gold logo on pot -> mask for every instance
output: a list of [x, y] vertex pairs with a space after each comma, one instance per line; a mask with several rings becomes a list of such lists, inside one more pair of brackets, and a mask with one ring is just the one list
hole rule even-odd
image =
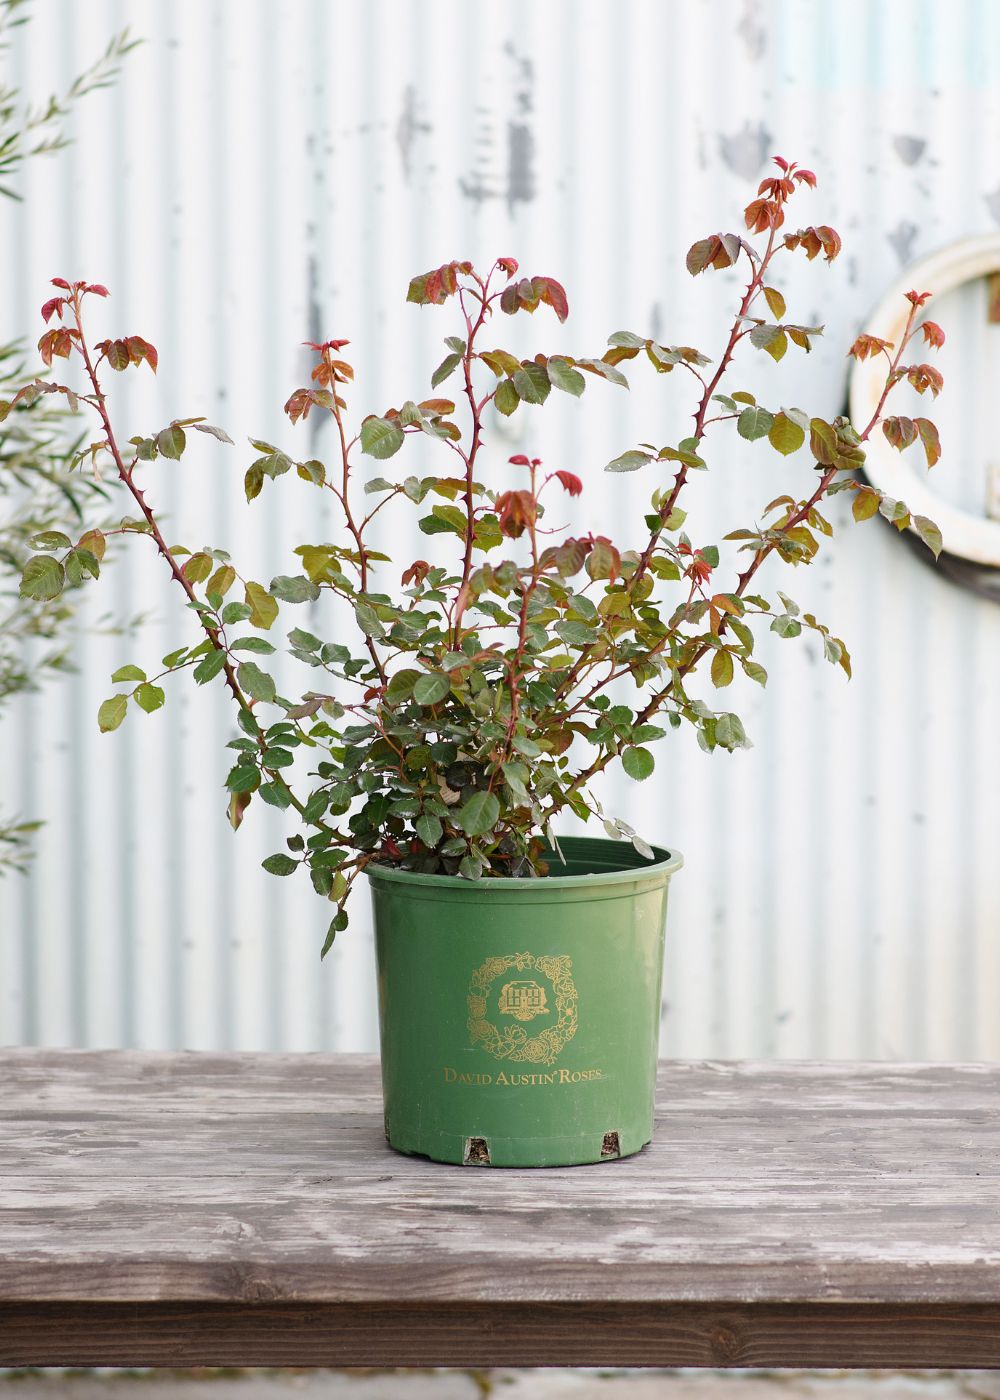
[[545, 990], [535, 980], [515, 981], [505, 984], [501, 991], [498, 1006], [501, 1015], [509, 1015], [521, 1022], [529, 1021], [538, 1015], [546, 1012], [548, 1008]]
[[[524, 1063], [551, 1065], [577, 1030], [577, 992], [572, 976], [572, 960], [567, 956], [534, 956], [529, 953], [488, 958], [472, 975], [468, 997], [468, 1027], [472, 1045], [481, 1048], [498, 1059]], [[501, 979], [512, 973], [536, 973], [535, 977], [508, 978], [495, 996], [494, 988]], [[523, 1024], [544, 1015], [550, 1023], [527, 1030]], [[493, 1005], [498, 1018], [510, 1018], [513, 1024], [497, 1024], [489, 1018]], [[548, 992], [542, 982], [547, 982], [552, 990]]]

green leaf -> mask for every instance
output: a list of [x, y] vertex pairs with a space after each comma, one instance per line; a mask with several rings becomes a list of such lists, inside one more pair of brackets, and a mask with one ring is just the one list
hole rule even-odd
[[629, 472], [634, 471], [645, 465], [654, 458], [649, 454], [635, 449], [625, 452], [607, 464], [605, 470], [611, 472]]
[[421, 675], [413, 687], [413, 699], [422, 706], [429, 706], [438, 702], [450, 693], [451, 685], [450, 678], [445, 674], [436, 672]]
[[117, 729], [124, 719], [127, 709], [128, 699], [127, 695], [116, 695], [104, 701], [101, 705], [98, 712], [98, 724], [101, 732], [109, 732]]
[[370, 417], [362, 423], [360, 435], [360, 441], [363, 452], [381, 460], [389, 458], [399, 450], [403, 443], [404, 435], [402, 427], [395, 421], [379, 417]]
[[249, 636], [238, 639], [231, 644], [231, 650], [240, 650], [260, 654], [273, 654], [276, 650], [273, 644], [261, 637]]
[[29, 544], [32, 549], [42, 551], [50, 551], [62, 548], [69, 548], [73, 542], [68, 536], [61, 532], [53, 530], [46, 530], [31, 537]]
[[799, 636], [801, 632], [801, 625], [798, 620], [789, 614], [785, 614], [774, 618], [769, 629], [784, 638]]
[[385, 629], [375, 610], [369, 603], [360, 600], [355, 602], [355, 613], [358, 624], [365, 636], [373, 638], [382, 638], [385, 634]]
[[631, 747], [626, 749], [622, 755], [622, 764], [626, 774], [635, 780], [642, 781], [649, 777], [654, 770], [655, 762], [653, 754], [643, 747]]
[[624, 374], [614, 366], [602, 359], [585, 358], [576, 360], [576, 366], [599, 375], [608, 381], [629, 389], [628, 382]]
[[500, 815], [500, 802], [494, 794], [484, 791], [476, 791], [458, 808], [455, 817], [456, 824], [471, 838], [492, 831]]
[[534, 404], [543, 404], [549, 395], [551, 386], [548, 374], [545, 367], [534, 362], [527, 362], [513, 376], [513, 383], [521, 400]]
[[240, 663], [237, 673], [238, 684], [252, 699], [267, 702], [273, 702], [276, 695], [276, 688], [273, 679], [252, 661]]
[[561, 357], [554, 357], [548, 360], [548, 373], [551, 384], [560, 390], [579, 397], [584, 391], [586, 384], [584, 376]]
[[[263, 630], [269, 630], [279, 612], [278, 604], [268, 591], [258, 582], [250, 581], [246, 584], [245, 593], [246, 604], [251, 608], [249, 620], [253, 626]], [[229, 604], [223, 614], [224, 619], [227, 611], [234, 605]]]
[[318, 586], [305, 576], [277, 576], [270, 582], [270, 591], [271, 595], [283, 601], [293, 604], [298, 604], [317, 599], [320, 595], [320, 590]]
[[462, 361], [463, 355], [459, 351], [446, 357], [433, 373], [431, 380], [431, 387], [436, 388], [450, 376]]
[[268, 857], [262, 862], [262, 866], [268, 873], [280, 876], [289, 876], [298, 868], [298, 862], [283, 853], [277, 853]]
[[344, 910], [340, 910], [330, 923], [324, 943], [321, 950], [321, 960], [325, 957], [332, 947], [337, 933], [345, 930], [348, 925], [348, 916]]
[[214, 649], [202, 658], [194, 669], [193, 676], [196, 683], [200, 685], [206, 683], [212, 679], [224, 669], [226, 658], [226, 652]]
[[511, 379], [504, 379], [498, 384], [494, 397], [494, 404], [498, 412], [505, 416], [510, 416], [518, 406], [521, 400], [516, 387]]
[[943, 540], [941, 532], [937, 525], [930, 518], [920, 515], [915, 515], [912, 521], [914, 528], [922, 540], [932, 552], [936, 559], [940, 554], [943, 547]]
[[440, 820], [435, 814], [425, 813], [416, 819], [414, 827], [418, 836], [425, 846], [431, 849], [435, 848], [443, 835], [443, 826]]
[[157, 434], [156, 441], [157, 449], [162, 456], [175, 460], [180, 458], [186, 446], [186, 437], [183, 429], [175, 424], [172, 424]]
[[113, 683], [118, 683], [134, 681], [145, 682], [147, 678], [145, 671], [134, 665], [130, 664], [119, 668], [113, 673], [111, 678]]
[[40, 601], [48, 601], [59, 596], [63, 590], [65, 579], [65, 571], [62, 564], [51, 555], [35, 555], [27, 561], [22, 574], [20, 585], [20, 596]]
[[740, 414], [737, 424], [739, 434], [747, 440], [754, 441], [769, 435], [775, 420], [771, 413], [759, 406], [751, 406], [744, 409]]
[[219, 441], [229, 445], [234, 445], [233, 441], [226, 431], [216, 426], [206, 423], [197, 422], [191, 425], [198, 431], [212, 436]]
[[160, 687], [150, 683], [145, 683], [138, 687], [135, 698], [141, 709], [147, 713], [151, 713], [163, 706], [165, 699], [165, 691]]
[[711, 664], [711, 679], [716, 688], [722, 688], [727, 686], [732, 682], [734, 675], [734, 665], [732, 655], [726, 650], [722, 649], [716, 651]]
[[805, 439], [805, 433], [803, 428], [784, 413], [780, 412], [774, 419], [773, 424], [768, 433], [769, 442], [781, 455], [789, 455], [797, 451], [802, 445]]

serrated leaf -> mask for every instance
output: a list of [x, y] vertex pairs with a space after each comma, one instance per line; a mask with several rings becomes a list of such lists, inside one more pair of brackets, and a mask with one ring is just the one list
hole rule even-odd
[[42, 551], [50, 551], [62, 548], [69, 548], [73, 541], [64, 533], [53, 530], [47, 530], [32, 536], [28, 542], [31, 549]]
[[292, 604], [299, 604], [317, 599], [320, 595], [319, 586], [303, 575], [298, 576], [277, 576], [271, 580], [269, 591], [272, 596], [282, 601]]
[[171, 424], [156, 435], [156, 446], [161, 456], [176, 460], [180, 458], [186, 446], [186, 437], [183, 429], [175, 424]]
[[29, 559], [25, 565], [20, 582], [20, 596], [40, 601], [48, 601], [60, 596], [65, 583], [65, 571], [63, 565], [51, 555], [36, 555]]
[[278, 603], [262, 585], [254, 581], [249, 581], [245, 588], [245, 601], [251, 610], [249, 619], [252, 625], [262, 630], [268, 630], [278, 615], [279, 611]]
[[456, 352], [447, 356], [435, 370], [431, 379], [431, 387], [435, 388], [447, 379], [462, 362], [462, 353]]
[[803, 445], [805, 438], [804, 428], [791, 419], [783, 410], [776, 416], [768, 434], [768, 439], [772, 447], [783, 455], [789, 455], [797, 451]]
[[128, 701], [127, 695], [116, 695], [104, 701], [99, 707], [98, 716], [99, 727], [101, 732], [110, 732], [116, 729], [122, 722], [126, 714]]
[[763, 290], [766, 301], [770, 310], [776, 321], [781, 321], [785, 315], [787, 309], [785, 299], [781, 293], [776, 288], [764, 286]]
[[611, 472], [629, 472], [637, 470], [645, 465], [653, 459], [650, 454], [634, 449], [625, 452], [608, 463], [605, 470]]
[[422, 706], [429, 706], [439, 702], [449, 694], [451, 687], [451, 680], [446, 674], [434, 672], [421, 675], [414, 684], [412, 694], [416, 703]]
[[586, 381], [583, 375], [566, 361], [560, 357], [554, 357], [549, 359], [547, 367], [550, 381], [557, 388], [574, 396], [581, 396], [586, 386]]
[[273, 702], [276, 694], [275, 680], [252, 661], [240, 662], [237, 672], [237, 679], [241, 689], [253, 699], [266, 702]]
[[151, 683], [145, 683], [138, 687], [135, 697], [137, 703], [144, 712], [151, 713], [163, 706], [165, 699], [165, 691], [160, 687]]
[[361, 427], [360, 440], [362, 451], [380, 460], [388, 459], [399, 450], [403, 443], [404, 435], [402, 427], [397, 422], [379, 417], [370, 417], [364, 421]]
[[775, 421], [771, 413], [762, 407], [756, 406], [748, 406], [740, 414], [737, 424], [738, 433], [747, 440], [754, 441], [768, 435]]
[[135, 681], [140, 682], [145, 682], [147, 678], [145, 671], [131, 663], [117, 669], [112, 675], [111, 679], [113, 683], [119, 683]]
[[190, 425], [198, 431], [212, 436], [219, 441], [229, 445], [234, 445], [233, 441], [226, 431], [216, 426], [206, 423], [194, 423]]
[[193, 677], [196, 683], [200, 685], [206, 683], [212, 679], [224, 669], [226, 658], [226, 652], [214, 649], [203, 657], [195, 667], [193, 673]]
[[640, 747], [629, 747], [621, 754], [622, 765], [627, 775], [637, 781], [643, 781], [651, 775], [655, 767], [655, 760], [653, 754], [647, 749]]
[[548, 374], [545, 367], [534, 362], [529, 362], [520, 367], [518, 371], [512, 376], [514, 385], [521, 400], [525, 402], [538, 405], [543, 404], [549, 395], [551, 386]]
[[484, 791], [476, 791], [458, 808], [454, 815], [455, 822], [468, 836], [473, 837], [485, 834], [493, 829], [500, 815], [500, 802], [494, 794]]
[[727, 686], [732, 682], [734, 675], [734, 665], [732, 655], [726, 650], [717, 650], [714, 655], [711, 666], [711, 679], [716, 688], [722, 688]]
[[943, 549], [943, 538], [939, 527], [927, 517], [920, 515], [914, 515], [912, 522], [914, 528], [924, 543], [932, 552], [936, 560]]
[[852, 506], [852, 513], [855, 520], [859, 522], [869, 519], [876, 515], [879, 509], [879, 496], [875, 491], [865, 488], [857, 490]]
[[262, 866], [268, 873], [280, 876], [289, 876], [298, 868], [298, 862], [283, 853], [277, 853], [262, 860]]
[[432, 849], [436, 847], [443, 835], [443, 824], [436, 815], [429, 813], [424, 813], [414, 822], [414, 828], [418, 836], [425, 846]]

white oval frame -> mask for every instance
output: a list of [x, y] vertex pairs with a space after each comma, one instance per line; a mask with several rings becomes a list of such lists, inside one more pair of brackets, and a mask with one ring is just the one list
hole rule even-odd
[[[945, 552], [980, 564], [1000, 569], [1000, 521], [962, 511], [939, 496], [909, 463], [916, 461], [893, 448], [880, 431], [866, 444], [867, 456], [864, 470], [874, 486], [893, 497], [904, 500], [913, 514], [928, 515], [941, 529]], [[930, 291], [937, 297], [965, 283], [1000, 271], [1000, 234], [986, 234], [953, 243], [910, 266], [894, 283], [865, 324], [865, 332], [899, 344], [909, 308], [903, 296], [907, 290]], [[869, 422], [886, 382], [884, 356], [854, 363], [849, 382], [850, 415], [855, 424]]]

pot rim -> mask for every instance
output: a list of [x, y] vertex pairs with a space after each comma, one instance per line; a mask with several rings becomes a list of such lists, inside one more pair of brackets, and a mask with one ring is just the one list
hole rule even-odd
[[595, 890], [600, 886], [610, 884], [614, 885], [665, 879], [683, 866], [684, 858], [678, 850], [652, 846], [654, 860], [644, 859], [627, 841], [585, 836], [567, 836], [559, 838], [560, 844], [581, 853], [583, 847], [605, 851], [627, 851], [636, 863], [615, 868], [572, 875], [552, 875], [545, 877], [497, 877], [471, 881], [457, 875], [423, 873], [375, 863], [366, 866], [365, 873], [372, 882], [396, 882], [409, 885], [426, 886], [481, 893], [485, 896], [518, 890], [530, 891], [537, 894], [543, 890], [591, 888]]

